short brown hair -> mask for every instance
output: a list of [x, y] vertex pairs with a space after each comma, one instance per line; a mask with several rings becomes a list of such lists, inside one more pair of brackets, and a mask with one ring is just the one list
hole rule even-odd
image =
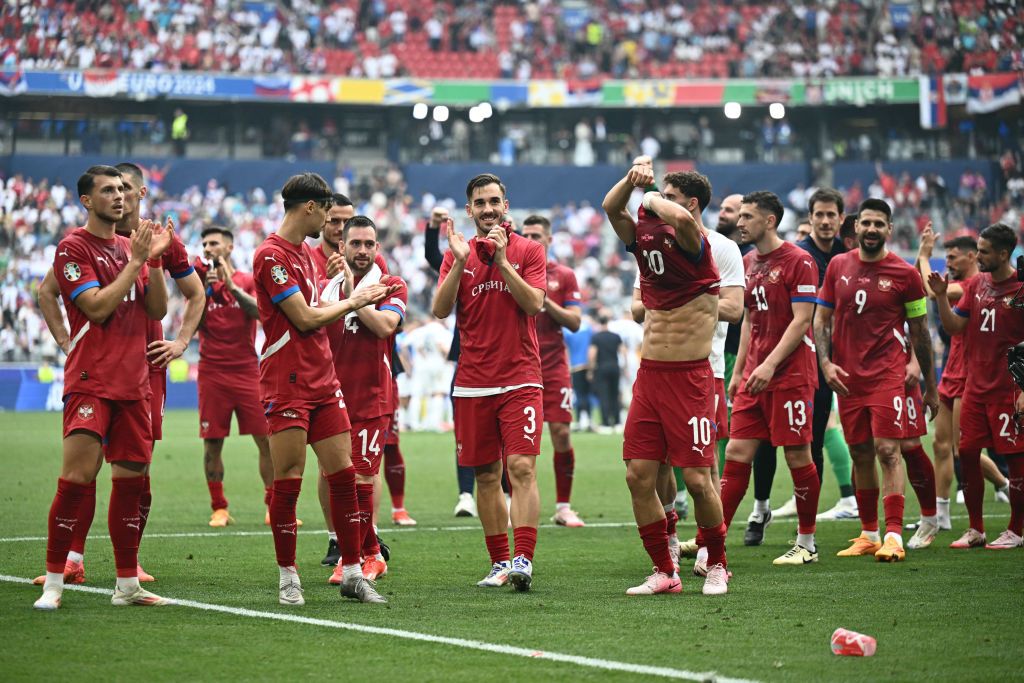
[[689, 198], [697, 198], [699, 210], [703, 212], [710, 202], [712, 190], [711, 181], [705, 176], [695, 171], [666, 173], [663, 178], [663, 185], [672, 185]]
[[551, 233], [551, 225], [550, 220], [543, 216], [538, 214], [531, 214], [523, 221], [523, 225], [540, 225], [546, 235]]
[[471, 179], [467, 185], [466, 192], [467, 200], [471, 200], [473, 191], [478, 188], [484, 187], [491, 184], [497, 184], [501, 191], [503, 198], [507, 198], [506, 188], [500, 178], [496, 175], [489, 173], [484, 173], [478, 175]]
[[324, 178], [314, 172], [305, 172], [293, 176], [287, 181], [281, 191], [284, 207], [286, 211], [294, 207], [309, 201], [314, 201], [328, 208], [333, 203], [334, 193]]
[[95, 185], [95, 180], [96, 176], [105, 176], [118, 178], [122, 177], [122, 173], [116, 168], [108, 165], [95, 165], [88, 168], [79, 178], [77, 182], [77, 189], [79, 196], [90, 194]]
[[819, 202], [824, 203], [834, 203], [837, 207], [839, 213], [844, 214], [844, 202], [842, 194], [835, 189], [827, 188], [819, 188], [808, 198], [808, 212], [813, 214], [815, 204]]

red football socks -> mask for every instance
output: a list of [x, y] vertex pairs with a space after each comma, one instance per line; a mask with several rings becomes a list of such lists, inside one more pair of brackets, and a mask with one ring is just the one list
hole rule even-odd
[[816, 517], [820, 491], [820, 483], [815, 465], [813, 463], [790, 470], [793, 481], [798, 520], [798, 533], [809, 535], [815, 533], [816, 525]]
[[922, 516], [929, 517], [937, 515], [935, 474], [933, 465], [922, 446], [919, 445], [913, 448], [903, 450], [903, 455], [906, 465], [909, 482], [914, 490], [918, 500]]
[[510, 551], [507, 533], [485, 536], [485, 541], [492, 564], [502, 562], [506, 562], [510, 561]]
[[214, 510], [224, 509], [228, 507], [228, 502], [223, 493], [223, 482], [217, 482], [209, 481], [207, 482], [211, 503], [211, 508]]
[[141, 496], [140, 494], [139, 509], [140, 521], [138, 534], [140, 543], [146, 527], [152, 504], [152, 498], [150, 477], [147, 475], [142, 475], [143, 485]]
[[902, 534], [905, 498], [902, 494], [891, 494], [883, 497], [883, 506], [885, 515], [886, 533]]
[[880, 492], [878, 488], [868, 489], [857, 488], [855, 492], [858, 505], [859, 515], [862, 525], [862, 530], [868, 532], [878, 532], [879, 528], [878, 517], [878, 501]]
[[[46, 558], [46, 571], [52, 573], [63, 573], [66, 560], [76, 529], [81, 522], [80, 515], [81, 504], [89, 485], [82, 485], [59, 478], [56, 493], [51, 506], [48, 521], [48, 532]], [[91, 485], [95, 496], [95, 484]]]
[[969, 515], [969, 526], [979, 532], [984, 533], [983, 501], [985, 485], [982, 472], [980, 457], [981, 453], [980, 449], [962, 449], [959, 454], [961, 467], [961, 481], [966, 505]]
[[95, 481], [89, 484], [83, 485], [82, 497], [78, 508], [78, 523], [75, 525], [69, 550], [84, 555], [86, 540], [94, 517], [96, 506], [96, 485]]
[[[332, 522], [337, 533], [342, 565], [359, 564], [361, 555], [361, 539], [358, 533], [347, 532], [350, 528], [361, 529], [362, 515], [360, 511], [355, 480], [355, 467], [350, 467], [325, 476], [329, 486]], [[372, 516], [365, 521], [372, 526]], [[361, 525], [352, 526], [357, 520]]]
[[1004, 455], [1010, 470], [1009, 485], [1009, 493], [1011, 513], [1008, 529], [1019, 535], [1024, 535], [1024, 453]]
[[734, 515], [748, 488], [752, 467], [751, 463], [744, 463], [730, 460], [726, 460], [724, 470], [721, 476], [721, 494], [724, 522], [727, 528], [731, 523]]
[[380, 551], [379, 545], [376, 540], [376, 535], [374, 531], [372, 522], [373, 504], [373, 494], [374, 484], [357, 483], [356, 487], [360, 518], [360, 546], [363, 557], [375, 557]]
[[114, 553], [117, 578], [137, 577], [138, 553], [142, 521], [140, 501], [145, 485], [144, 477], [112, 478], [112, 486], [108, 516], [108, 526]]
[[276, 479], [273, 484], [270, 505], [270, 515], [271, 525], [278, 566], [283, 567], [290, 567], [295, 565], [296, 546], [297, 537], [296, 506], [302, 483], [302, 478], [293, 479]]
[[661, 519], [650, 524], [638, 528], [644, 547], [654, 564], [656, 570], [671, 576], [675, 573], [675, 568], [672, 562], [669, 550], [666, 519]]
[[537, 529], [532, 527], [524, 526], [514, 528], [513, 532], [515, 555], [524, 555], [526, 559], [532, 562], [537, 539]]
[[564, 503], [568, 504], [570, 501], [573, 479], [575, 462], [573, 448], [567, 451], [554, 453], [554, 467], [556, 491], [556, 503]]
[[708, 553], [707, 562], [707, 567], [710, 568], [718, 564], [727, 567], [725, 547], [725, 542], [727, 530], [727, 526], [724, 522], [719, 525], [714, 527], [706, 527], [702, 528], [703, 535]]
[[404, 459], [399, 446], [394, 444], [384, 446], [384, 477], [388, 487], [393, 509], [403, 509], [406, 471]]

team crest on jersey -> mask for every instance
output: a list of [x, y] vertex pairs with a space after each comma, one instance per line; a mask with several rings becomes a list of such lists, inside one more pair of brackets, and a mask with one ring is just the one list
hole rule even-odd
[[890, 291], [893, 285], [892, 280], [887, 278], [880, 278], [878, 281], [878, 290], [885, 292]]
[[559, 289], [559, 283], [556, 281], [552, 280], [548, 282], [548, 290], [551, 291], [555, 291]]
[[71, 282], [74, 282], [80, 279], [82, 272], [80, 267], [77, 263], [69, 262], [65, 264], [63, 271], [66, 279]]
[[274, 282], [279, 285], [285, 284], [288, 280], [288, 273], [284, 266], [276, 265], [271, 268], [271, 277]]
[[673, 242], [671, 238], [665, 236], [664, 241], [664, 245], [666, 249], [672, 249], [673, 247]]
[[777, 267], [773, 267], [768, 274], [768, 278], [770, 283], [775, 284], [779, 282], [781, 277], [781, 268]]
[[84, 404], [78, 408], [78, 414], [81, 419], [86, 420], [91, 419], [94, 415], [94, 407], [90, 404]]
[[1004, 307], [1008, 309], [1012, 307], [1013, 296], [1006, 296], [1002, 298], [1002, 303]]

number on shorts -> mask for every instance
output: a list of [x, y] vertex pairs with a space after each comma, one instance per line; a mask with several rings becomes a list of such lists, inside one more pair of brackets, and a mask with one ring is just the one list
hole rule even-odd
[[893, 406], [897, 413], [896, 420], [897, 422], [901, 421], [903, 411], [903, 407], [904, 402], [902, 397], [898, 396], [893, 398]]
[[[1005, 438], [1014, 438], [1016, 431], [1016, 423], [1012, 421], [1012, 416], [1006, 413], [1001, 413], [998, 417], [1002, 424], [1000, 429], [999, 436]], [[1014, 433], [1010, 433], [1010, 425], [1014, 424]]]
[[524, 434], [533, 434], [536, 430], [536, 412], [535, 407], [529, 406], [524, 408], [523, 412], [529, 421], [528, 425], [524, 427]]
[[664, 262], [664, 258], [661, 252], [657, 250], [648, 251], [644, 250], [643, 255], [647, 260], [650, 270], [659, 275], [663, 274], [665, 270]]
[[371, 435], [365, 428], [357, 432], [362, 441], [361, 455], [365, 458], [369, 452], [375, 455], [375, 456], [380, 454], [380, 447], [378, 443], [379, 430], [374, 430]]
[[572, 392], [571, 388], [566, 387], [562, 387], [560, 390], [562, 397], [560, 408], [566, 410], [572, 410]]
[[789, 425], [791, 427], [803, 427], [806, 423], [806, 403], [803, 401], [787, 401], [783, 407], [787, 410]]
[[340, 389], [335, 391], [335, 397], [339, 399], [339, 408], [346, 408], [345, 404], [342, 391]]
[[752, 293], [755, 300], [757, 311], [768, 311], [768, 303], [766, 297], [766, 292], [764, 286], [760, 285], [753, 288]]
[[866, 290], [862, 289], [858, 289], [855, 293], [854, 300], [858, 307], [857, 309], [857, 313], [860, 314], [862, 313], [867, 300], [867, 295]]
[[907, 396], [906, 403], [906, 407], [908, 419], [912, 421], [916, 421], [918, 414], [916, 406], [916, 403], [913, 398]]
[[712, 438], [713, 426], [712, 421], [705, 417], [699, 419], [695, 416], [690, 418], [688, 424], [693, 428], [693, 439], [695, 444], [710, 445]]
[[995, 308], [985, 308], [980, 311], [982, 315], [982, 319], [980, 329], [983, 332], [995, 332], [996, 318], [996, 313]]

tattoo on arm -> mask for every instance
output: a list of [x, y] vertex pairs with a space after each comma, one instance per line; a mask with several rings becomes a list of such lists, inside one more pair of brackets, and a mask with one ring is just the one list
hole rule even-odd
[[935, 386], [935, 368], [932, 341], [923, 317], [912, 319], [909, 323], [914, 353], [923, 372], [928, 386]]
[[830, 361], [831, 349], [832, 325], [832, 320], [830, 316], [827, 320], [822, 320], [816, 321], [813, 327], [814, 333], [814, 337], [817, 350], [819, 365], [823, 365], [825, 362]]
[[245, 314], [251, 318], [259, 318], [258, 306], [255, 298], [240, 289], [234, 293], [236, 300]]

